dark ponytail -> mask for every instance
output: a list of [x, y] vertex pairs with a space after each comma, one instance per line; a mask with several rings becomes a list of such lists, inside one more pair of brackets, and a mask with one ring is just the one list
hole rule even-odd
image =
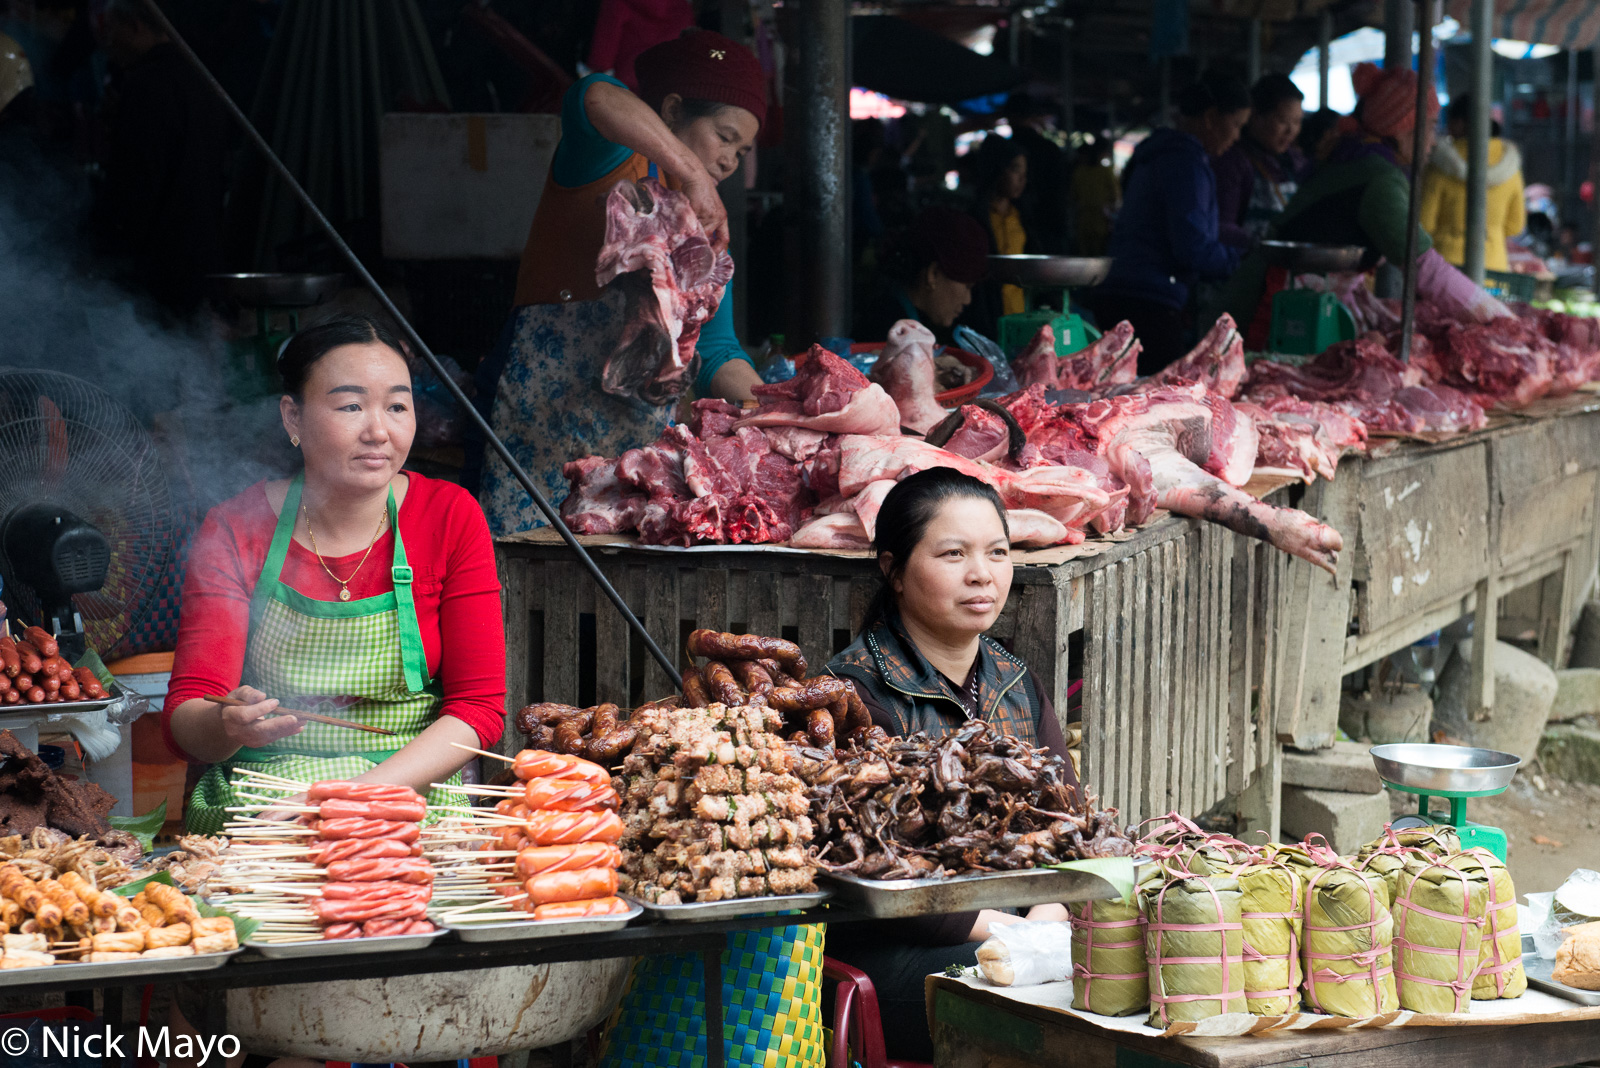
[[885, 497], [878, 514], [873, 547], [880, 559], [887, 553], [892, 559], [892, 565], [867, 609], [862, 624], [863, 631], [890, 615], [895, 607], [892, 578], [901, 571], [944, 504], [951, 500], [970, 499], [986, 501], [994, 507], [1009, 538], [1005, 505], [996, 490], [985, 482], [952, 468], [934, 467], [914, 474], [899, 482]]
[[399, 339], [385, 321], [362, 315], [338, 315], [300, 330], [285, 343], [277, 359], [277, 367], [284, 391], [300, 401], [312, 367], [329, 352], [344, 345], [381, 344], [393, 350], [404, 359], [405, 352]]

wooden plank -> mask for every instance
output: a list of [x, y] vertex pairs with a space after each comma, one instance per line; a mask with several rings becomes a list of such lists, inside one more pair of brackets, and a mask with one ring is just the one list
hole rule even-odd
[[1181, 732], [1179, 663], [1180, 637], [1183, 616], [1181, 542], [1170, 542], [1160, 546], [1163, 558], [1164, 586], [1163, 625], [1161, 632], [1163, 677], [1162, 696], [1167, 723], [1165, 761], [1166, 802], [1162, 811], [1179, 811], [1180, 798], [1179, 771], [1182, 762], [1179, 752], [1184, 743]]
[[1218, 715], [1215, 738], [1217, 759], [1214, 765], [1213, 796], [1219, 799], [1227, 795], [1227, 771], [1233, 755], [1229, 743], [1233, 708], [1229, 698], [1232, 635], [1231, 590], [1232, 585], [1231, 548], [1234, 536], [1229, 530], [1218, 528], [1214, 546], [1213, 572], [1215, 587], [1214, 601], [1219, 635], [1219, 641], [1212, 665]]
[[748, 579], [748, 606], [745, 614], [750, 633], [766, 636], [781, 636], [780, 577], [778, 573], [765, 570], [751, 570]]
[[528, 702], [530, 651], [529, 647], [530, 617], [527, 605], [528, 573], [533, 564], [521, 556], [511, 557], [501, 551], [497, 556], [497, 568], [502, 589], [502, 607], [506, 646], [506, 695], [505, 704], [506, 722], [497, 751], [509, 754], [519, 748], [520, 737], [514, 729], [514, 713]]
[[1225, 788], [1230, 794], [1237, 794], [1243, 791], [1256, 766], [1252, 711], [1253, 661], [1255, 648], [1254, 613], [1256, 575], [1253, 570], [1253, 551], [1246, 538], [1235, 536], [1230, 538], [1229, 643], [1228, 685], [1230, 760]]
[[[720, 567], [706, 567], [698, 570], [694, 620], [696, 627], [726, 632], [729, 625], [729, 582], [727, 569]], [[683, 601], [688, 604], [687, 595]]]
[[1114, 666], [1108, 671], [1113, 683], [1116, 730], [1114, 737], [1115, 775], [1115, 803], [1119, 810], [1127, 811], [1132, 801], [1132, 786], [1130, 778], [1130, 754], [1135, 743], [1135, 725], [1129, 698], [1132, 655], [1129, 645], [1129, 618], [1131, 563], [1131, 557], [1115, 565], [1108, 588], [1115, 603], [1108, 606], [1108, 620], [1113, 623], [1114, 631], [1108, 636], [1107, 649], [1115, 658]]
[[1150, 759], [1153, 718], [1151, 714], [1148, 683], [1149, 637], [1148, 621], [1151, 554], [1147, 552], [1131, 558], [1129, 572], [1131, 587], [1130, 633], [1126, 641], [1132, 663], [1127, 698], [1133, 728], [1129, 772], [1131, 787], [1127, 799], [1126, 821], [1130, 822], [1155, 814], [1148, 810], [1150, 783]]
[[[596, 629], [596, 699], [601, 702], [610, 702], [625, 706], [631, 703], [630, 688], [630, 629], [621, 613], [609, 599], [602, 596], [595, 605]], [[605, 576], [626, 600], [629, 596], [627, 567], [613, 555], [600, 558], [600, 565]]]
[[[1561, 474], [1557, 474], [1530, 484], [1503, 482], [1497, 485], [1500, 508], [1498, 555], [1502, 569], [1583, 535], [1594, 527], [1597, 472], [1587, 471], [1568, 477]], [[1497, 443], [1495, 456], [1502, 451]]]
[[832, 656], [831, 600], [833, 581], [829, 575], [801, 574], [798, 578], [796, 603], [798, 639], [813, 673], [820, 672]]
[[1143, 553], [1148, 562], [1148, 613], [1146, 636], [1145, 706], [1149, 727], [1149, 742], [1146, 759], [1147, 786], [1143, 803], [1143, 815], [1147, 818], [1167, 812], [1167, 781], [1170, 707], [1168, 679], [1165, 664], [1167, 630], [1166, 619], [1169, 596], [1165, 546]]
[[1059, 651], [1062, 642], [1056, 628], [1057, 589], [1052, 585], [1032, 585], [1013, 589], [1010, 600], [1015, 606], [1015, 635], [1010, 646], [1011, 650], [1025, 661], [1035, 673], [1043, 696], [1050, 700], [1058, 719], [1064, 728], [1066, 709], [1064, 690], [1059, 681], [1064, 672]]
[[1083, 685], [1081, 691], [1083, 738], [1081, 753], [1081, 781], [1102, 798], [1108, 797], [1107, 771], [1103, 763], [1109, 725], [1105, 718], [1104, 678], [1105, 638], [1100, 622], [1105, 615], [1107, 575], [1103, 571], [1094, 571], [1087, 576], [1086, 617], [1083, 648]]
[[[679, 595], [679, 568], [657, 565], [643, 570], [645, 612], [642, 620], [649, 634], [676, 665], [683, 655], [678, 638], [678, 622], [681, 617]], [[644, 701], [655, 700], [675, 692], [673, 684], [652, 656], [647, 654], [644, 669]]]
[[580, 574], [579, 566], [574, 562], [552, 563], [545, 565], [543, 578], [537, 578], [537, 584], [544, 593], [544, 677], [543, 700], [571, 704], [578, 701], [578, 635], [579, 631], [577, 585], [580, 580], [588, 581], [587, 577]]
[[1197, 796], [1193, 811], [1196, 816], [1208, 808], [1214, 799], [1212, 787], [1212, 767], [1216, 756], [1215, 751], [1217, 713], [1213, 666], [1217, 637], [1218, 614], [1216, 610], [1213, 550], [1217, 528], [1205, 523], [1198, 532], [1199, 630], [1195, 682], [1199, 695], [1198, 736], [1194, 751], [1197, 780]]
[[[1382, 493], [1362, 497], [1368, 488], [1357, 463], [1348, 478], [1343, 467], [1336, 482], [1319, 481], [1308, 488], [1303, 504], [1307, 511], [1342, 533], [1344, 543], [1334, 577], [1296, 558], [1284, 556], [1276, 562], [1276, 589], [1272, 611], [1275, 640], [1274, 688], [1277, 735], [1282, 741], [1307, 750], [1330, 746], [1336, 733], [1343, 673], [1341, 667], [1356, 572], [1367, 556], [1363, 548], [1369, 539], [1369, 520], [1374, 509], [1384, 510]], [[1391, 489], [1390, 497], [1396, 497], [1418, 479], [1408, 478]], [[1450, 538], [1435, 534], [1429, 544], [1436, 549], [1449, 544]], [[1414, 490], [1404, 504], [1421, 491]], [[1453, 552], [1459, 559], [1465, 550]]]

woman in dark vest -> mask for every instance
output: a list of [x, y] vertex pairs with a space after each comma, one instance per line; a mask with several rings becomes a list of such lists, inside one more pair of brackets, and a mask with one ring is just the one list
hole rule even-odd
[[[924, 731], [934, 738], [949, 735], [975, 717], [1064, 759], [1071, 770], [1062, 729], [1038, 679], [1025, 663], [985, 634], [1003, 611], [1011, 585], [1012, 565], [1004, 505], [991, 486], [952, 469], [934, 468], [904, 479], [887, 495], [879, 513], [874, 544], [885, 580], [856, 640], [829, 663], [829, 673], [853, 680], [876, 725], [895, 736]], [[988, 937], [991, 927], [1025, 918], [1005, 912], [987, 910], [872, 925], [843, 925], [829, 929], [827, 955], [866, 971], [877, 988], [888, 1054], [894, 1059], [933, 1060], [923, 993], [923, 978], [952, 964], [973, 965], [976, 945]], [[1055, 903], [1034, 906], [1026, 919], [1066, 920], [1066, 909]]]

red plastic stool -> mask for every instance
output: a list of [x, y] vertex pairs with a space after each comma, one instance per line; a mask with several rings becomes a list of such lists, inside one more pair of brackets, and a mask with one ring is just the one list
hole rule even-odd
[[851, 1068], [853, 1062], [863, 1068], [934, 1068], [925, 1062], [887, 1059], [885, 1052], [881, 1019], [874, 984], [865, 972], [824, 956], [823, 977], [836, 981], [833, 1021], [833, 1039], [828, 1058], [828, 1068]]

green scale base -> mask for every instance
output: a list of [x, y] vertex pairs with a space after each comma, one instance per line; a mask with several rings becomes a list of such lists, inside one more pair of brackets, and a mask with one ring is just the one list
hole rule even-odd
[[1334, 294], [1305, 289], [1290, 289], [1278, 292], [1273, 299], [1269, 348], [1271, 352], [1289, 355], [1317, 355], [1336, 342], [1355, 338], [1355, 324], [1349, 313]]
[[1487, 848], [1504, 863], [1507, 859], [1507, 835], [1501, 828], [1471, 822], [1466, 817], [1466, 799], [1474, 797], [1492, 796], [1504, 792], [1504, 787], [1481, 791], [1432, 791], [1386, 782], [1388, 787], [1419, 796], [1418, 815], [1430, 823], [1442, 822], [1430, 812], [1433, 797], [1448, 798], [1450, 805], [1449, 819], [1443, 821], [1457, 830], [1463, 850], [1475, 848]]
[[1008, 357], [1014, 358], [1030, 342], [1041, 326], [1049, 325], [1054, 335], [1056, 356], [1064, 356], [1082, 350], [1100, 337], [1100, 333], [1088, 324], [1076, 313], [1063, 313], [1046, 308], [1001, 317], [998, 322], [999, 344]]

